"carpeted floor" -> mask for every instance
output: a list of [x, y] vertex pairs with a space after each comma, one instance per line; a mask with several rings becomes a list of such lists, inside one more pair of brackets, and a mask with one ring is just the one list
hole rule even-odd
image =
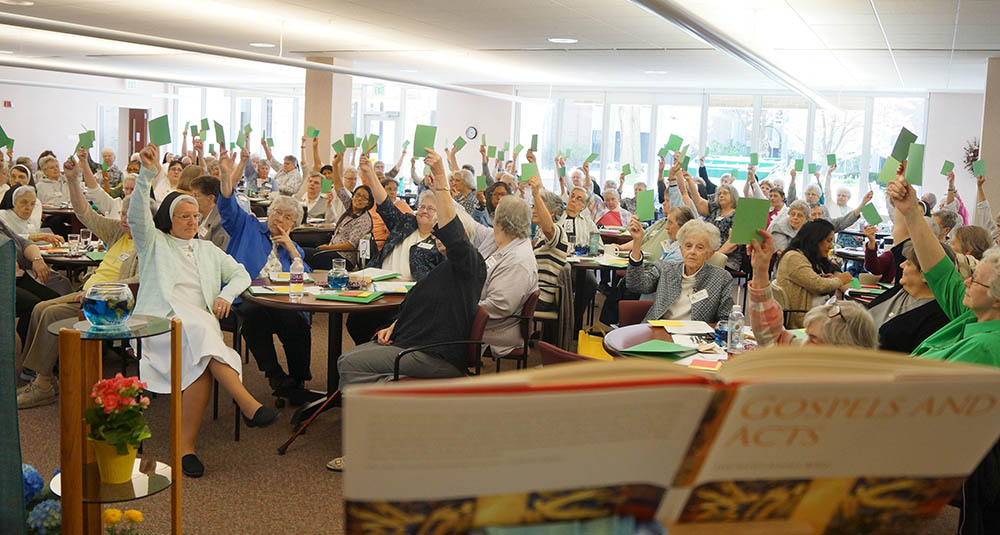
[[[198, 452], [207, 469], [203, 478], [183, 480], [183, 518], [185, 534], [343, 534], [342, 474], [325, 470], [326, 461], [341, 453], [340, 408], [327, 411], [280, 457], [275, 451], [291, 434], [290, 417], [293, 409], [284, 408], [278, 423], [266, 429], [249, 429], [242, 425], [240, 442], [233, 441], [234, 405], [226, 394], [220, 393], [219, 420], [212, 421], [210, 405], [200, 433]], [[23, 460], [37, 467], [47, 480], [58, 466], [58, 404], [20, 411], [19, 420]], [[143, 456], [164, 461], [168, 454], [167, 428], [168, 408], [164, 396], [154, 399], [147, 413], [153, 437], [145, 442]], [[169, 492], [165, 492], [149, 498], [116, 506], [139, 509], [146, 517], [143, 527], [150, 534], [169, 533]], [[313, 381], [307, 386], [322, 390], [326, 379], [327, 316], [316, 315], [313, 328]], [[270, 389], [252, 359], [244, 370], [244, 384], [262, 403], [271, 404]], [[957, 510], [950, 507], [925, 533], [929, 535], [948, 535], [955, 532]], [[105, 375], [113, 375], [121, 361], [112, 356], [105, 359]], [[539, 365], [537, 355], [533, 355], [528, 365]], [[345, 347], [350, 346], [350, 337], [344, 332]], [[285, 362], [278, 343], [280, 361]]]

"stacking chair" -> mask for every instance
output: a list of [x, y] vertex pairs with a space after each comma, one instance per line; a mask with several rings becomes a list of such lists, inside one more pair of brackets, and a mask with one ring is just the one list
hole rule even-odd
[[510, 316], [520, 319], [521, 334], [523, 341], [522, 347], [515, 349], [506, 355], [497, 357], [493, 357], [496, 361], [496, 371], [500, 373], [501, 360], [507, 359], [516, 361], [516, 369], [527, 368], [527, 360], [529, 352], [529, 342], [532, 334], [535, 311], [541, 290], [536, 289], [533, 293], [529, 295], [522, 308], [521, 314], [517, 314]]
[[[401, 360], [406, 356], [413, 353], [431, 348], [453, 345], [467, 345], [466, 375], [480, 375], [482, 362], [481, 355], [481, 347], [484, 343], [482, 339], [489, 316], [487, 311], [480, 306], [475, 317], [467, 340], [440, 342], [408, 348], [400, 352], [395, 359], [393, 381], [400, 381], [399, 371]], [[420, 379], [418, 378], [405, 378], [409, 379]]]
[[597, 360], [586, 356], [564, 350], [546, 342], [540, 340], [538, 347], [541, 355], [542, 367], [572, 362]]
[[638, 324], [642, 322], [645, 316], [655, 301], [649, 300], [623, 300], [619, 302], [619, 327]]

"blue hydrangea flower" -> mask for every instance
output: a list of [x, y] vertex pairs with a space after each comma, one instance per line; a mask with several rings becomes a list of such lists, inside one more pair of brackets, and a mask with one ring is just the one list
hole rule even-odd
[[44, 481], [37, 470], [31, 465], [22, 463], [23, 492], [25, 505], [40, 494], [45, 485]]
[[60, 501], [53, 499], [48, 499], [41, 502], [32, 509], [27, 518], [27, 526], [40, 535], [58, 534], [61, 530], [61, 505]]

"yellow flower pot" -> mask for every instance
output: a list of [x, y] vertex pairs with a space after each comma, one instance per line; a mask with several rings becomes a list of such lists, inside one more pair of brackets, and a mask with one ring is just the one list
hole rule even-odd
[[98, 441], [92, 441], [102, 483], [117, 484], [125, 483], [131, 480], [137, 449], [131, 445], [127, 445], [128, 453], [124, 455], [118, 454], [117, 448], [103, 440]]

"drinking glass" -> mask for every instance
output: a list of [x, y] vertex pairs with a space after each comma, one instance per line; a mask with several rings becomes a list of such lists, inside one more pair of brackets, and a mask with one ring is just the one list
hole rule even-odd
[[728, 331], [729, 329], [728, 320], [721, 320], [716, 324], [715, 331], [715, 340], [718, 345], [724, 348], [728, 345]]
[[332, 263], [332, 267], [328, 275], [328, 285], [330, 289], [338, 290], [342, 290], [346, 288], [348, 284], [349, 276], [346, 267], [346, 259], [333, 259]]
[[85, 251], [89, 250], [91, 244], [92, 236], [92, 231], [89, 229], [83, 228], [85, 229], [81, 229], [80, 234], [81, 250]]
[[75, 255], [79, 254], [80, 248], [80, 241], [81, 237], [80, 234], [69, 234], [67, 242], [70, 255]]

